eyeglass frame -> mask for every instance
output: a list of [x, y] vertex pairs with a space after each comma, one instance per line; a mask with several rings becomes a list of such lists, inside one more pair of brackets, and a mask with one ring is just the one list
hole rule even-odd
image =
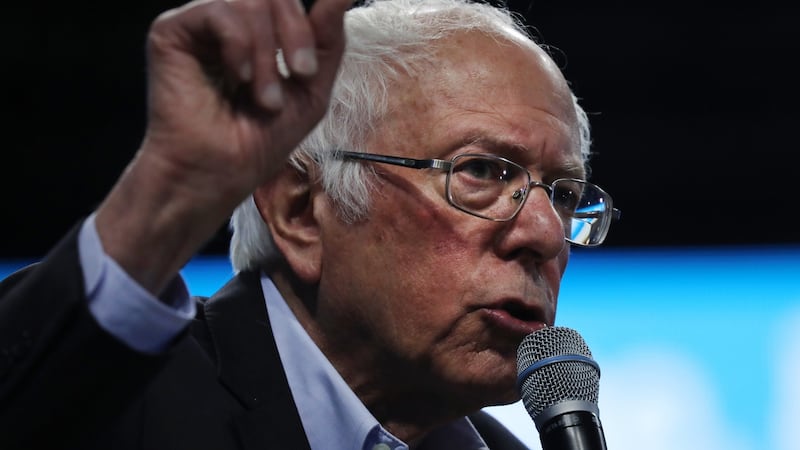
[[[451, 160], [435, 159], [419, 159], [362, 152], [357, 152], [338, 150], [333, 153], [335, 157], [388, 164], [398, 166], [416, 169], [434, 169], [447, 172], [446, 195], [448, 203], [453, 207], [472, 216], [495, 222], [505, 222], [513, 220], [523, 208], [531, 188], [539, 187], [545, 190], [550, 200], [550, 204], [555, 208], [554, 201], [554, 185], [561, 181], [571, 181], [590, 186], [596, 189], [607, 199], [610, 207], [608, 224], [604, 225], [604, 229], [599, 242], [592, 244], [581, 243], [568, 238], [565, 233], [564, 239], [571, 244], [583, 247], [593, 247], [601, 245], [605, 240], [611, 222], [621, 218], [621, 211], [613, 206], [611, 195], [595, 184], [582, 179], [574, 178], [559, 178], [548, 184], [534, 180], [532, 173], [525, 167], [506, 158], [492, 154], [472, 153], [455, 155]], [[486, 216], [467, 209], [454, 201], [450, 187], [450, 179], [455, 160], [464, 156], [482, 157], [499, 160], [520, 168], [526, 173], [529, 181], [527, 186], [522, 187], [512, 195], [516, 195], [525, 188], [524, 197], [515, 211], [510, 217], [502, 219]], [[590, 217], [593, 213], [584, 213], [583, 216], [576, 214], [570, 219]]]

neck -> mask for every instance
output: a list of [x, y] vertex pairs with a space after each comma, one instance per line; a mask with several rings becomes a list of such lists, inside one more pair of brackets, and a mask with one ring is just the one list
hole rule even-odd
[[470, 405], [459, 403], [458, 398], [469, 399], [469, 396], [448, 395], [447, 387], [411, 381], [429, 380], [430, 376], [419, 372], [426, 369], [409, 369], [409, 365], [377, 350], [372, 337], [358, 329], [331, 326], [325, 315], [326, 306], [320, 304], [316, 287], [304, 283], [291, 272], [290, 268], [280, 265], [266, 271], [301, 325], [357, 396], [382, 426], [412, 447], [434, 429], [479, 409], [480, 405]]

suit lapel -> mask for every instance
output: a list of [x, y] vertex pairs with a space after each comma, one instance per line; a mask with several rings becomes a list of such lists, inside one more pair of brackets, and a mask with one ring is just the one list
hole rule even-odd
[[238, 418], [236, 426], [247, 449], [308, 449], [309, 445], [285, 376], [269, 322], [258, 272], [242, 272], [234, 278], [204, 305], [204, 314], [217, 362], [219, 380], [245, 406], [245, 412]]

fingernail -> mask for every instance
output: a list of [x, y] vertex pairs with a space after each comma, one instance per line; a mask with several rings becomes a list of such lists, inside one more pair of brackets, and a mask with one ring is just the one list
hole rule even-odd
[[261, 93], [261, 101], [264, 106], [270, 109], [280, 109], [283, 105], [283, 98], [282, 91], [281, 87], [279, 83], [271, 83], [265, 87]]
[[295, 51], [292, 60], [293, 70], [301, 75], [309, 76], [315, 74], [317, 70], [317, 61], [314, 49], [310, 48], [302, 48]]
[[240, 76], [243, 81], [248, 82], [251, 80], [252, 76], [252, 66], [250, 62], [248, 61], [243, 64], [240, 68], [239, 73]]

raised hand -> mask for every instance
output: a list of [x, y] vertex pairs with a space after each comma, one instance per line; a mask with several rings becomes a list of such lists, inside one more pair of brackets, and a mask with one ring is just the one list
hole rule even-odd
[[[152, 25], [148, 40], [148, 125], [141, 149], [97, 212], [97, 227], [105, 249], [132, 277], [156, 294], [225, 220], [238, 203], [283, 167], [288, 154], [314, 127], [325, 112], [344, 46], [343, 15], [351, 0], [318, 0], [307, 14], [298, 0], [207, 0], [193, 2], [160, 15]], [[282, 71], [275, 57], [279, 50], [287, 63]]]

